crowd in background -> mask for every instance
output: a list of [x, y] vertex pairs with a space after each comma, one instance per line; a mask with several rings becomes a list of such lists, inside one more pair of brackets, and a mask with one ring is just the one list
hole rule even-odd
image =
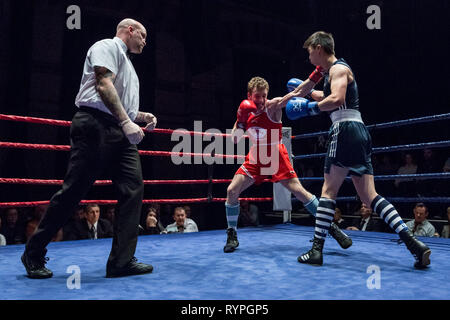
[[[65, 225], [54, 237], [52, 241], [107, 238], [113, 235], [115, 207], [91, 204], [84, 206], [79, 206]], [[440, 157], [431, 149], [424, 149], [418, 153], [406, 152], [396, 157], [386, 153], [379, 154], [373, 156], [374, 176], [385, 175], [450, 172], [450, 158]], [[141, 235], [197, 232], [199, 229], [189, 206], [174, 206], [164, 205], [162, 214], [160, 204], [155, 204], [148, 206], [143, 206], [139, 231]], [[450, 208], [448, 204], [420, 203], [399, 204], [400, 214], [407, 222], [408, 226], [417, 236], [444, 237], [449, 238]], [[4, 208], [0, 215], [0, 245], [24, 244], [35, 230], [46, 209], [46, 205], [40, 205], [33, 208]], [[450, 196], [445, 193], [450, 191], [448, 179], [437, 180], [427, 179], [399, 178], [377, 182], [377, 189], [380, 193], [404, 197], [429, 197]], [[366, 231], [373, 231], [390, 232], [379, 218], [373, 216], [372, 210], [361, 203], [357, 209], [347, 204], [336, 210], [335, 221], [342, 229]], [[241, 206], [238, 227], [257, 226], [264, 223], [264, 216], [258, 205], [241, 200]], [[322, 169], [320, 162], [305, 162], [296, 165], [300, 178], [318, 176], [317, 172]], [[321, 152], [323, 147], [320, 137], [316, 146], [316, 152]], [[303, 182], [306, 188], [312, 187], [308, 181]]]

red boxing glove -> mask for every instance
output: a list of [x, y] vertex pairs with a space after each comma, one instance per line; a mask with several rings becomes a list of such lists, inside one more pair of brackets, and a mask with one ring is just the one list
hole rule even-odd
[[325, 73], [325, 69], [320, 66], [316, 66], [316, 69], [310, 74], [309, 79], [315, 83], [318, 83], [322, 78]]
[[243, 100], [240, 105], [237, 112], [237, 127], [245, 130], [248, 118], [251, 112], [256, 112], [257, 108], [253, 101], [249, 100]]

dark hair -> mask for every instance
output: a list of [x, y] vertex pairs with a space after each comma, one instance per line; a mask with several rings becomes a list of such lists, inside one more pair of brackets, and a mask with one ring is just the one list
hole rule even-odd
[[90, 203], [86, 205], [83, 209], [85, 213], [88, 213], [89, 209], [94, 207], [98, 207], [100, 210], [100, 206], [96, 203]]
[[414, 208], [414, 209], [419, 208], [425, 208], [426, 211], [428, 211], [428, 209], [426, 205], [424, 203], [420, 202], [421, 203], [416, 203], [415, 207]]
[[322, 47], [327, 54], [335, 54], [335, 49], [334, 51], [335, 46], [333, 37], [331, 33], [327, 33], [323, 31], [319, 31], [314, 33], [304, 42], [303, 48], [307, 49], [307, 48], [311, 46], [311, 47], [315, 48], [319, 45]]

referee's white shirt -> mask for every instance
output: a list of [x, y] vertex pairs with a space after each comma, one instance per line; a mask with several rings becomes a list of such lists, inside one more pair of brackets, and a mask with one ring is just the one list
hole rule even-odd
[[132, 121], [136, 118], [139, 108], [139, 80], [135, 70], [127, 54], [127, 46], [120, 38], [116, 37], [112, 39], [105, 39], [97, 42], [88, 50], [85, 62], [79, 91], [74, 102], [76, 106], [88, 106], [102, 111], [106, 113], [111, 114], [108, 108], [106, 107], [96, 89], [96, 79], [94, 69], [95, 66], [100, 67], [105, 67], [116, 75], [114, 85], [125, 110]]

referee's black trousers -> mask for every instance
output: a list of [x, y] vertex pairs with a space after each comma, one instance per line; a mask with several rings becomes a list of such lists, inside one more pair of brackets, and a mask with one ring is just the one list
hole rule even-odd
[[57, 232], [70, 218], [80, 201], [84, 198], [95, 181], [106, 170], [111, 173], [111, 178], [117, 194], [118, 205], [116, 209], [112, 247], [108, 261], [108, 265], [119, 268], [125, 266], [133, 257], [136, 249], [140, 216], [144, 189], [140, 159], [136, 145], [130, 144], [117, 122], [112, 116], [88, 107], [82, 107], [73, 118], [70, 131], [71, 152], [67, 171], [62, 188], [51, 198], [49, 206], [36, 231], [28, 241], [26, 247], [26, 253], [32, 257], [43, 257], [47, 251], [46, 247]]

